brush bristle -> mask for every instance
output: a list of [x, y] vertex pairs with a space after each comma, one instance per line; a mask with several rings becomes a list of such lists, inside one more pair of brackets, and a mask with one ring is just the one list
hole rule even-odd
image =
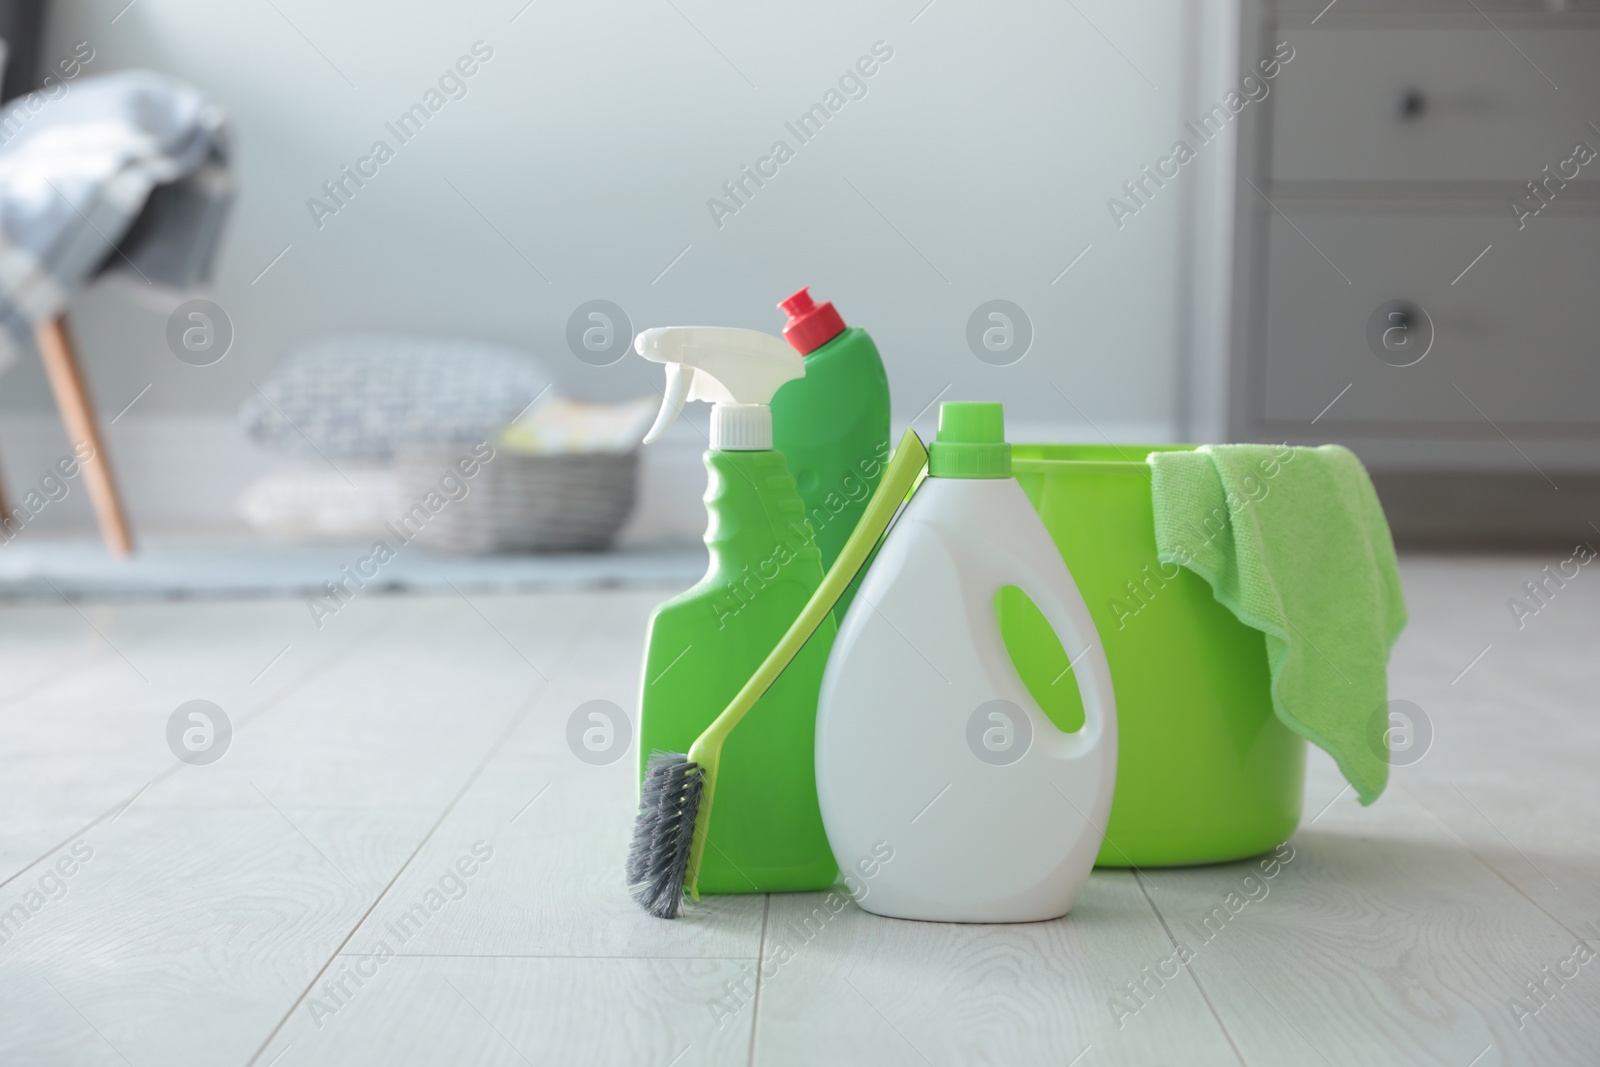
[[626, 878], [631, 895], [644, 910], [662, 919], [676, 918], [681, 911], [695, 824], [704, 786], [704, 771], [682, 754], [656, 752], [649, 757], [641, 787], [639, 809], [626, 865]]

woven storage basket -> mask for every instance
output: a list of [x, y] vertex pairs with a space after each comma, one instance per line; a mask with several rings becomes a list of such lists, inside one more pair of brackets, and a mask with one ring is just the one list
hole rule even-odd
[[[500, 450], [470, 478], [462, 477], [455, 464], [469, 451], [465, 448], [411, 447], [398, 450], [396, 460], [402, 505], [414, 517], [407, 531], [421, 524], [414, 541], [427, 548], [454, 553], [597, 551], [609, 548], [635, 500], [638, 452], [529, 455]], [[413, 506], [426, 500], [431, 491], [446, 502], [423, 521]], [[460, 499], [449, 499], [450, 485]], [[454, 474], [448, 487], [440, 481]], [[468, 488], [461, 497], [460, 484]]]

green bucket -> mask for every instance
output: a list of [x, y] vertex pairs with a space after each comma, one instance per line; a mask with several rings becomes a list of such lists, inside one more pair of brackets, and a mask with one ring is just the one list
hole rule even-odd
[[[1186, 865], [1227, 861], [1263, 853], [1288, 838], [1300, 823], [1306, 743], [1278, 720], [1272, 708], [1264, 639], [1215, 600], [1208, 584], [1190, 571], [1156, 559], [1148, 452], [1184, 449], [1189, 446], [1013, 445], [1013, 473], [1036, 507], [1084, 596], [1104, 647], [1114, 685], [1119, 729], [1118, 773], [1106, 836], [1097, 863], [1107, 867]], [[1060, 684], [1067, 658], [1055, 636], [1031, 602], [1002, 597], [996, 601], [1002, 633], [1021, 677], [1053, 720], [1081, 720], [1081, 710], [1060, 707], [1064, 700], [1077, 704], [1076, 691]]]

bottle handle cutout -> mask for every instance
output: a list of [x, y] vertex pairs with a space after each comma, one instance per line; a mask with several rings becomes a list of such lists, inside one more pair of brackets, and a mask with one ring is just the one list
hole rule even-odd
[[[1057, 597], [1051, 587], [1026, 562], [1007, 552], [988, 558], [980, 587], [992, 590], [980, 609], [983, 618], [974, 620], [976, 629], [985, 634], [992, 654], [996, 654], [1024, 699], [1023, 709], [1034, 718], [1034, 741], [1049, 758], [1074, 761], [1095, 751], [1105, 737], [1108, 705], [1114, 708], [1114, 693], [1103, 653], [1095, 655], [1099, 634], [1081, 601], [1072, 604]], [[1021, 677], [1003, 639], [993, 601], [1000, 589], [1008, 585], [1017, 587], [1036, 605], [1066, 653], [1078, 686], [1084, 717], [1082, 728], [1070, 733], [1060, 730], [1036, 700]]]
[[1065, 733], [1075, 733], [1084, 727], [1084, 712], [1074, 666], [1050, 624], [1033, 600], [1019, 586], [1007, 585], [1000, 588], [993, 599], [994, 614], [999, 624], [1001, 637], [1017, 675], [1057, 729]]

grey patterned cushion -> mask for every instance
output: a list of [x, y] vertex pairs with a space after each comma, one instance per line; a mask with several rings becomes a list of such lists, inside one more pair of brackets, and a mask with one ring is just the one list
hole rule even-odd
[[472, 442], [485, 439], [529, 404], [551, 380], [538, 362], [517, 350], [469, 341], [392, 335], [339, 335], [318, 339], [290, 352], [243, 405], [238, 419], [250, 440], [278, 452], [339, 458], [387, 459], [400, 445]]

